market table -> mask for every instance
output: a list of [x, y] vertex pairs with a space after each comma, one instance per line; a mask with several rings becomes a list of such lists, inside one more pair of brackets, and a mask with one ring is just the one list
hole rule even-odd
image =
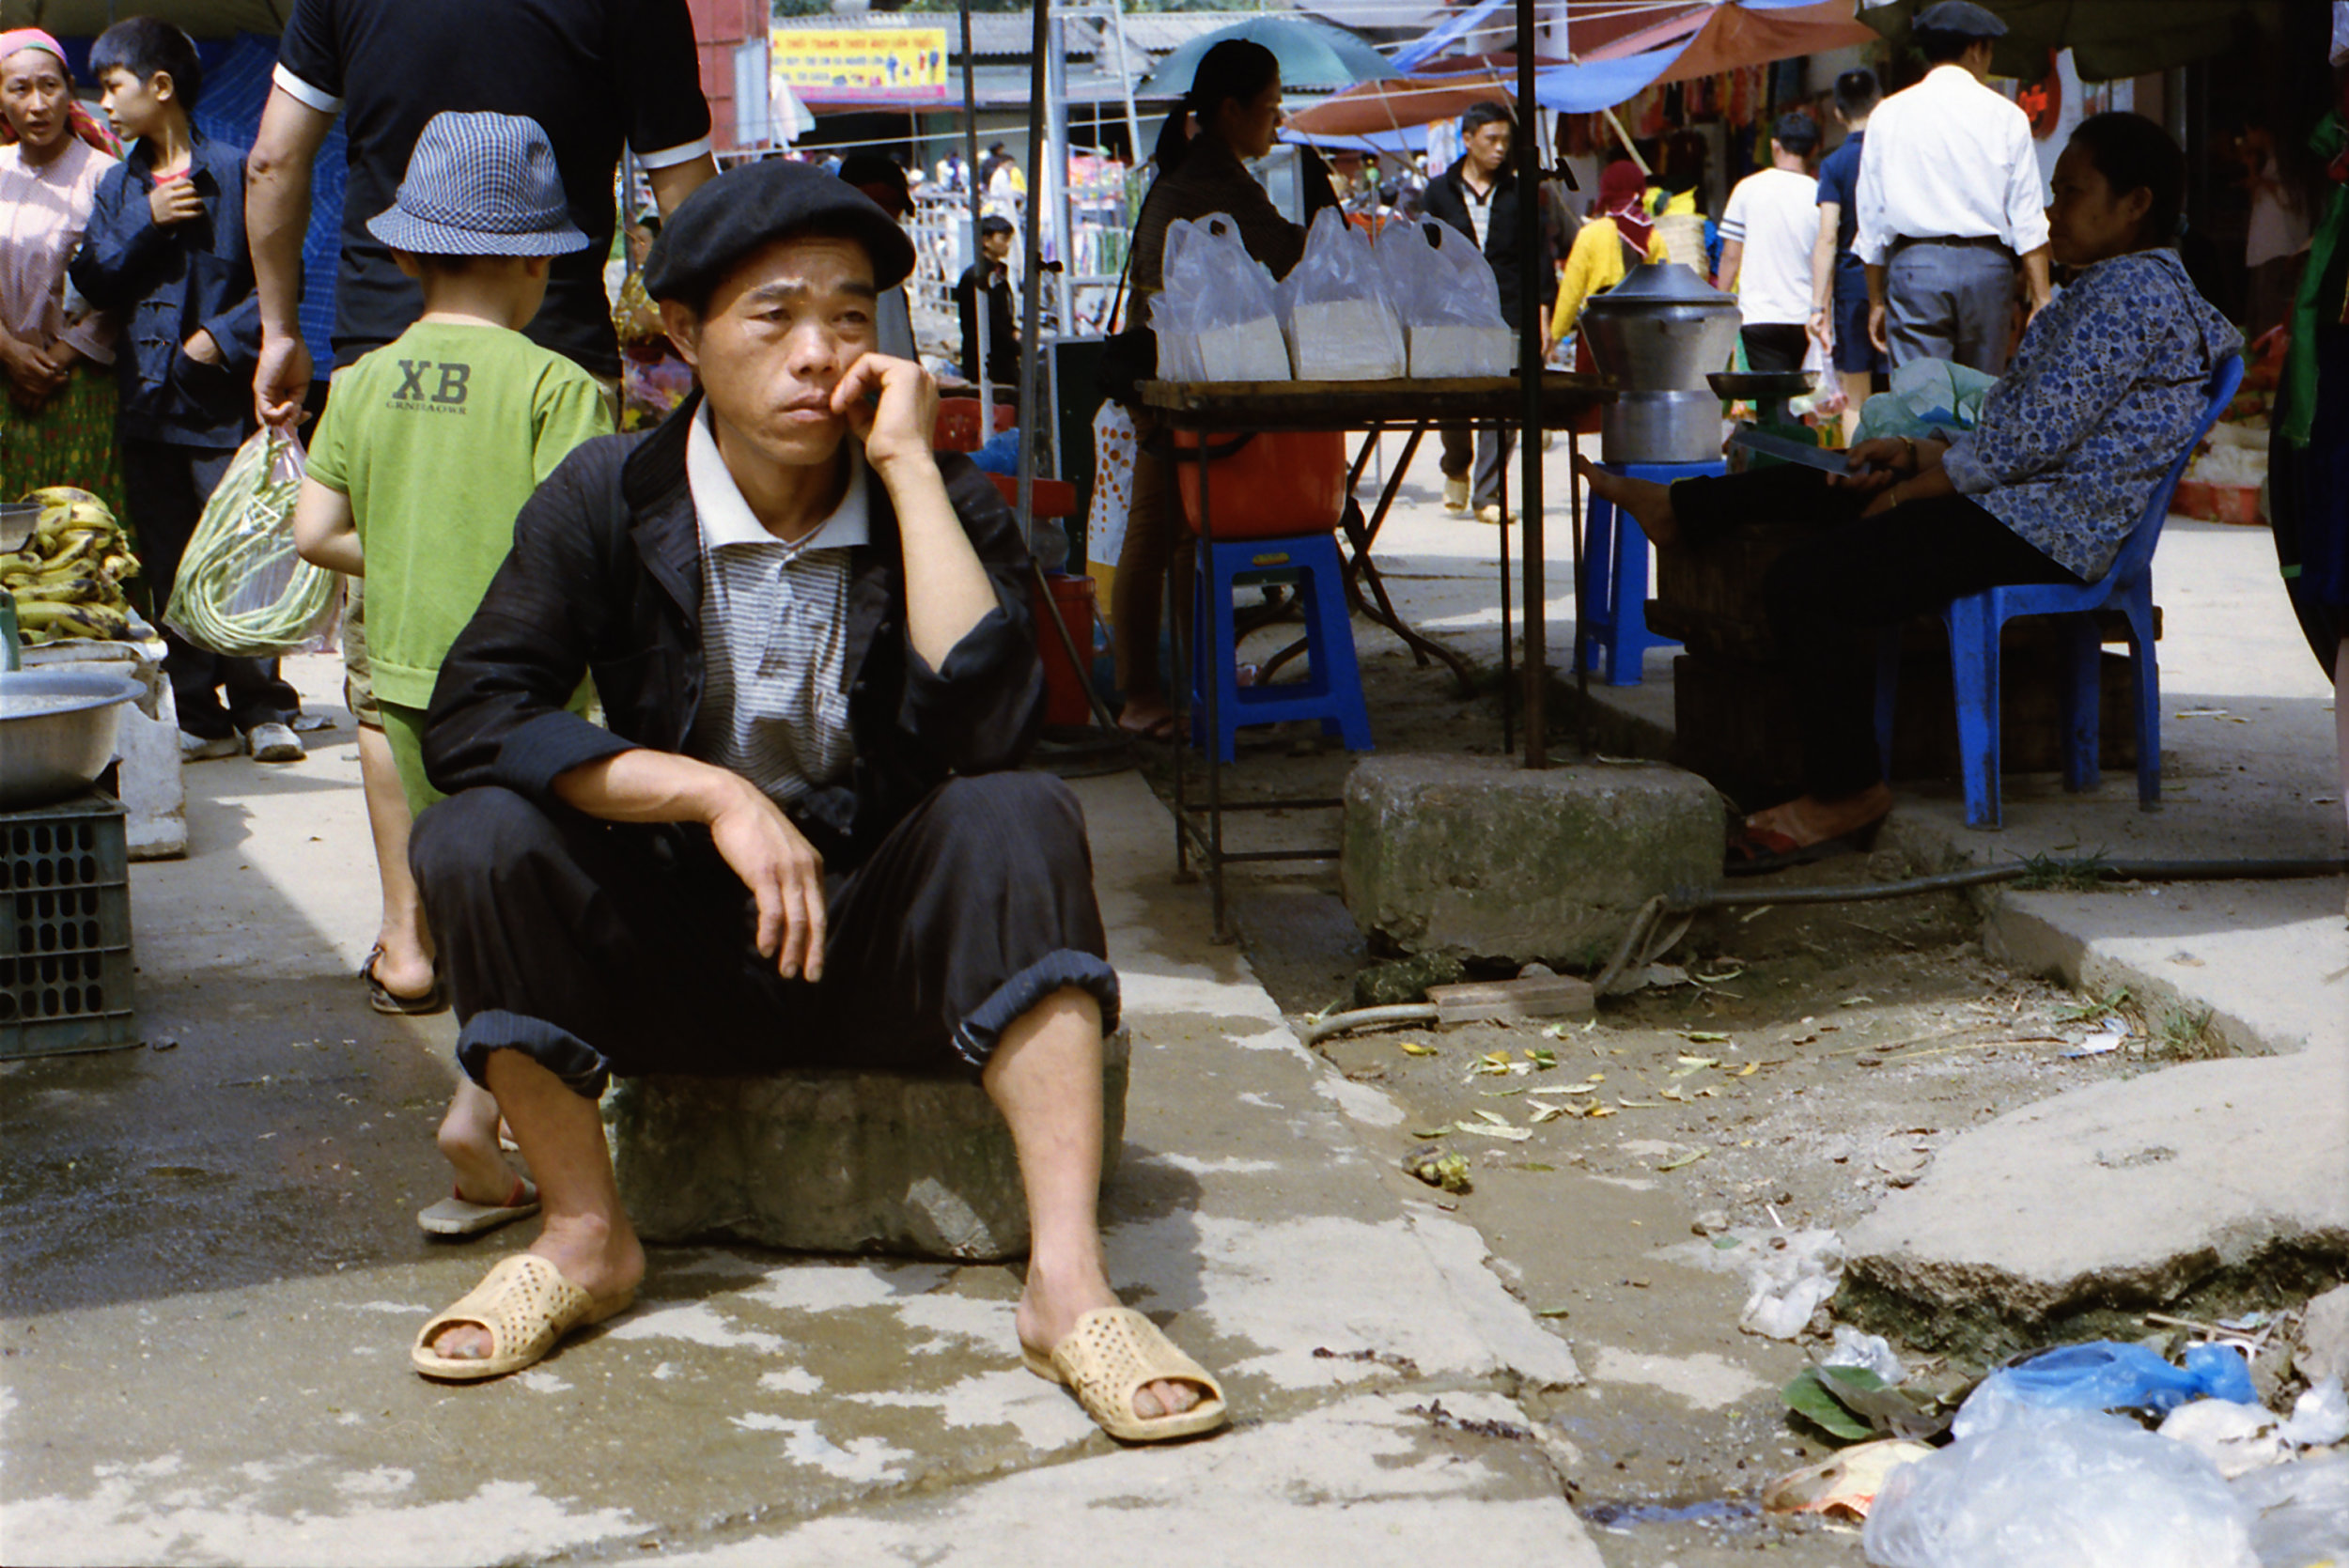
[[[1142, 405], [1157, 412], [1163, 427], [1202, 437], [1190, 450], [1175, 449], [1168, 465], [1170, 516], [1184, 517], [1175, 464], [1186, 459], [1198, 463], [1201, 544], [1213, 543], [1210, 437], [1220, 433], [1341, 429], [1368, 431], [1370, 443], [1390, 428], [1408, 428], [1411, 438], [1367, 520], [1348, 505], [1338, 521], [1352, 551], [1346, 587], [1358, 609], [1402, 638], [1423, 665], [1429, 653], [1444, 660], [1468, 687], [1469, 672], [1458, 657], [1407, 627], [1387, 597], [1369, 554], [1420, 441], [1430, 427], [1521, 426], [1529, 400], [1518, 376], [1498, 377], [1331, 381], [1206, 382], [1143, 381], [1137, 388]], [[1221, 819], [1226, 809], [1338, 808], [1335, 798], [1224, 804], [1218, 747], [1207, 745], [1205, 809], [1193, 813], [1179, 753], [1175, 770], [1177, 873], [1188, 871], [1195, 849], [1210, 881], [1216, 936], [1229, 939], [1222, 871], [1232, 862], [1331, 858], [1330, 850], [1223, 851]], [[1540, 605], [1545, 602], [1543, 521], [1538, 507], [1525, 511], [1524, 600], [1530, 610], [1527, 628], [1528, 755], [1543, 755], [1546, 739], [1539, 687], [1546, 662]], [[1545, 371], [1535, 403], [1541, 429], [1571, 429], [1585, 412], [1615, 397], [1597, 376]], [[1507, 750], [1511, 649], [1508, 527], [1501, 530], [1504, 746]], [[1188, 735], [1189, 673], [1180, 670], [1174, 684], [1178, 746]], [[1212, 738], [1218, 727], [1216, 682], [1206, 682], [1206, 731]], [[1369, 442], [1349, 467], [1349, 487], [1367, 464]], [[1569, 481], [1570, 507], [1579, 517], [1579, 481]], [[1371, 592], [1367, 601], [1357, 593], [1357, 577]]]

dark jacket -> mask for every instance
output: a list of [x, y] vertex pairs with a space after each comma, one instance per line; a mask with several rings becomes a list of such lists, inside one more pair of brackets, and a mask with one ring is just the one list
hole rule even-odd
[[[119, 430], [126, 436], [216, 450], [240, 445], [253, 427], [251, 383], [259, 349], [259, 314], [244, 225], [244, 149], [193, 130], [190, 178], [204, 202], [200, 215], [166, 228], [154, 224], [148, 199], [154, 187], [151, 147], [143, 140], [100, 179], [83, 244], [68, 267], [72, 285], [96, 306], [114, 313], [124, 323], [116, 363], [120, 387]], [[200, 330], [210, 333], [224, 363], [207, 366], [186, 357], [181, 347]]]
[[[476, 785], [498, 784], [559, 812], [554, 779], [572, 768], [635, 747], [682, 753], [706, 689], [700, 623], [703, 580], [699, 527], [684, 464], [688, 431], [701, 398], [697, 392], [652, 432], [588, 441], [566, 458], [520, 512], [511, 551], [441, 666], [423, 740], [429, 779], [447, 795]], [[947, 776], [1015, 768], [1033, 743], [1042, 716], [1043, 686], [1032, 619], [1029, 561], [1016, 518], [991, 482], [959, 456], [940, 455], [950, 499], [993, 583], [998, 605], [962, 638], [941, 669], [933, 671], [910, 644], [899, 524], [878, 477], [869, 489], [870, 543], [850, 551], [845, 676], [856, 757], [848, 783], [811, 793], [791, 806], [792, 819], [834, 871], [863, 861], [894, 825]], [[601, 730], [566, 708], [583, 675], [592, 675], [610, 727]]]
[[[1503, 164], [1492, 197], [1484, 254], [1496, 275], [1502, 317], [1513, 329], [1521, 325], [1520, 304], [1523, 295], [1519, 259], [1518, 184], [1513, 167]], [[1445, 222], [1472, 240], [1475, 234], [1459, 163], [1455, 163], [1426, 186], [1423, 215]], [[1539, 300], [1545, 314], [1556, 296], [1556, 260], [1545, 223], [1540, 225], [1542, 252]]]
[[1016, 321], [1008, 270], [1000, 264], [983, 263], [966, 269], [953, 288], [960, 324], [958, 365], [964, 380], [978, 381], [978, 282], [983, 265], [992, 273], [985, 288], [988, 312], [988, 372], [989, 380], [1001, 386], [1018, 385], [1021, 338]]

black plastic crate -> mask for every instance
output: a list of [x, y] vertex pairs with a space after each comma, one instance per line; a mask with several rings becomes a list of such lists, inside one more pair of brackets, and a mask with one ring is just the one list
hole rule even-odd
[[94, 792], [63, 803], [0, 815], [0, 1059], [112, 1048], [137, 1043], [127, 849], [123, 807]]

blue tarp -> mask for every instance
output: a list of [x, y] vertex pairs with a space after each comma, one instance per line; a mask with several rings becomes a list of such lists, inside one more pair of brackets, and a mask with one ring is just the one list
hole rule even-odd
[[1391, 59], [1395, 69], [1408, 74], [1414, 72], [1451, 48], [1455, 44], [1492, 22], [1496, 15], [1506, 8], [1510, 13], [1507, 23], [1513, 26], [1515, 0], [1479, 0], [1478, 4], [1451, 18], [1420, 38], [1400, 47]]
[[1591, 113], [1621, 105], [1646, 88], [1677, 59], [1685, 45], [1674, 46], [1616, 59], [1551, 67], [1535, 75], [1535, 100], [1545, 108], [1561, 113]]
[[1430, 127], [1424, 124], [1367, 135], [1316, 135], [1296, 132], [1283, 128], [1279, 133], [1281, 140], [1325, 148], [1346, 149], [1389, 155], [1424, 152], [1428, 143]]
[[[340, 237], [347, 170], [347, 142], [339, 117], [322, 144], [313, 167], [310, 223], [303, 247], [304, 287], [300, 315], [302, 332], [322, 378], [333, 364], [334, 287], [339, 265]], [[201, 52], [206, 73], [203, 94], [193, 118], [207, 134], [251, 147], [270, 92], [277, 51], [275, 39], [247, 33]]]
[[[1536, 75], [1535, 95], [1539, 104], [1556, 113], [1592, 113], [1622, 104], [1644, 90], [1678, 59], [1697, 35], [1694, 30], [1686, 38], [1666, 47], [1622, 58], [1578, 63], [1549, 68]], [[1746, 10], [1785, 9], [1809, 4], [1813, 0], [1735, 0]]]

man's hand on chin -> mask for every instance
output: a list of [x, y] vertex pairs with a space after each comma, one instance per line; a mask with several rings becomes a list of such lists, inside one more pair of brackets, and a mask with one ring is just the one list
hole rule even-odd
[[867, 463], [886, 481], [893, 468], [910, 464], [934, 468], [933, 441], [940, 398], [934, 377], [917, 363], [868, 352], [857, 360], [835, 386], [832, 405], [833, 411], [848, 420], [851, 431], [863, 443]]

